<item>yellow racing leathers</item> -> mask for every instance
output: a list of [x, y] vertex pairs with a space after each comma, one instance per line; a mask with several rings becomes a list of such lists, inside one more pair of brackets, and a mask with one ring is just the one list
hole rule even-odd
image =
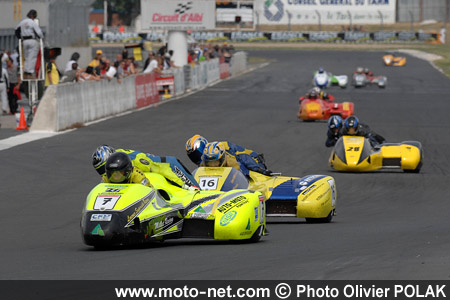
[[[130, 180], [130, 184], [131, 183], [141, 184], [146, 186], [151, 187], [151, 185], [149, 181], [142, 171], [137, 167], [135, 166], [134, 165]], [[109, 183], [106, 173], [102, 175], [102, 178], [105, 183]]]
[[170, 182], [181, 187], [186, 188], [195, 186], [199, 186], [198, 185], [194, 178], [190, 173], [182, 164], [179, 160], [174, 157], [166, 156], [168, 157], [162, 157], [147, 153], [139, 151], [127, 149], [117, 149], [116, 151], [125, 153], [129, 156], [132, 161], [134, 166], [139, 168], [142, 172], [152, 172], [157, 173], [163, 176]]

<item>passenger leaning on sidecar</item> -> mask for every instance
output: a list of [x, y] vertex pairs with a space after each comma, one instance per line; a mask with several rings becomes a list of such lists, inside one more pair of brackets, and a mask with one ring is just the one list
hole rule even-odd
[[328, 125], [327, 137], [326, 144], [325, 142], [326, 147], [331, 147], [335, 145], [338, 139], [342, 136], [343, 120], [339, 115], [334, 115], [328, 119]]
[[[161, 157], [147, 153], [145, 153], [138, 151], [126, 149], [115, 149], [106, 145], [102, 145], [96, 149], [92, 157], [93, 161], [93, 165], [97, 172], [101, 175], [103, 180], [107, 182], [106, 172], [105, 167], [108, 157], [115, 153], [125, 153], [130, 159], [135, 169], [139, 170], [141, 172], [152, 172], [157, 173], [163, 176], [171, 183], [185, 189], [197, 189], [195, 180], [188, 170], [183, 166], [181, 162], [174, 157]], [[141, 182], [131, 181], [134, 183], [139, 183]]]
[[202, 160], [199, 166], [216, 167], [232, 167], [242, 172], [244, 175], [249, 176], [249, 170], [250, 170], [270, 176], [272, 172], [262, 167], [248, 154], [243, 153], [234, 155], [230, 152], [226, 151], [225, 146], [223, 142], [213, 142], [207, 144], [203, 152]]
[[[225, 152], [229, 154], [229, 156], [234, 158], [227, 159], [230, 160], [235, 161], [242, 165], [243, 165], [243, 169], [248, 175], [248, 170], [250, 170], [261, 173], [267, 175], [273, 173], [269, 170], [267, 170], [263, 154], [259, 154], [253, 150], [247, 149], [241, 146], [225, 141], [217, 142], [221, 144]], [[199, 135], [195, 135], [186, 142], [186, 148], [187, 154], [191, 161], [198, 166], [200, 166], [202, 162], [202, 158], [208, 141], [203, 137]]]
[[384, 143], [385, 141], [384, 137], [372, 131], [368, 125], [359, 121], [359, 119], [355, 116], [351, 116], [344, 120], [344, 125], [342, 131], [342, 135], [347, 135], [362, 136], [368, 138], [373, 146], [375, 146]]

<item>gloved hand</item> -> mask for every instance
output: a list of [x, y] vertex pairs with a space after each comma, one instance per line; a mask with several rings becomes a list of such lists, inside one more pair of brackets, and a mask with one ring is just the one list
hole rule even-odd
[[182, 188], [186, 190], [195, 191], [195, 190], [198, 191], [200, 190], [200, 188], [196, 186], [191, 186], [185, 183], [186, 184], [183, 184]]

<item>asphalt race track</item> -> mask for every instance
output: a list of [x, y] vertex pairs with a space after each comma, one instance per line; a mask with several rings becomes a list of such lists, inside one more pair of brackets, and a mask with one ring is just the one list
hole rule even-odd
[[[401, 69], [382, 66], [382, 52], [263, 50], [250, 52], [250, 56], [270, 59], [269, 65], [176, 101], [109, 120], [70, 132], [1, 151], [1, 216], [0, 279], [296, 279], [450, 279], [450, 159], [450, 97], [450, 80], [425, 61], [408, 56], [407, 65]], [[91, 153], [100, 144], [136, 149], [156, 154], [178, 156], [190, 169], [195, 168], [185, 155], [184, 146], [187, 139], [198, 132], [210, 140], [228, 140], [263, 153], [271, 170], [288, 175], [330, 174], [335, 177], [338, 191], [337, 215], [330, 224], [306, 224], [303, 219], [284, 219], [269, 223], [270, 234], [255, 245], [224, 241], [194, 240], [173, 240], [138, 248], [96, 251], [82, 243], [79, 225], [81, 211], [87, 194], [100, 180], [91, 164]], [[326, 122], [307, 123], [297, 119], [298, 99], [311, 85], [312, 73], [321, 66], [336, 75], [345, 74], [350, 75], [357, 66], [367, 66], [377, 74], [389, 77], [386, 89], [376, 87], [340, 89], [336, 87], [329, 90], [340, 101], [355, 101], [356, 115], [391, 142], [414, 140], [422, 142], [424, 149], [424, 165], [420, 174], [409, 174], [397, 171], [356, 174], [343, 174], [331, 171], [327, 164], [331, 149], [325, 148]]]

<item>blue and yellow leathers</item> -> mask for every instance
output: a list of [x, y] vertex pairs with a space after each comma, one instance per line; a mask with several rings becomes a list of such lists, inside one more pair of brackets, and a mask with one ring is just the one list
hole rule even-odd
[[[261, 162], [262, 158], [259, 154], [254, 151], [232, 143], [225, 141], [221, 141], [221, 143], [224, 148], [225, 152], [223, 161], [222, 166], [227, 167], [232, 167], [236, 169], [241, 171], [244, 175], [249, 176], [249, 170], [257, 172], [262, 173], [267, 169], [263, 162]], [[204, 166], [206, 165], [203, 162], [199, 165]]]
[[195, 179], [192, 175], [183, 165], [176, 157], [170, 156], [163, 157], [139, 151], [127, 149], [117, 149], [116, 151], [127, 153], [132, 161], [134, 166], [138, 168], [144, 172], [152, 172], [160, 174], [168, 180], [173, 183], [182, 187], [185, 185], [189, 187], [192, 186], [199, 186]]

